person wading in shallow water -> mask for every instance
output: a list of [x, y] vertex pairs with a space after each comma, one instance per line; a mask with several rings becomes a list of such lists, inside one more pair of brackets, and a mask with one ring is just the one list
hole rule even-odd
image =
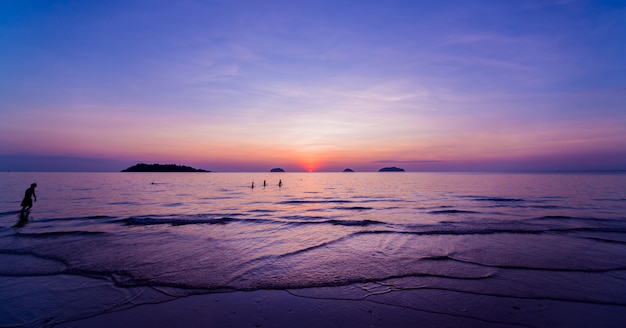
[[22, 208], [21, 213], [23, 213], [27, 211], [32, 207], [33, 203], [33, 197], [35, 202], [36, 200], [35, 188], [38, 186], [36, 185], [38, 184], [34, 183], [25, 191], [25, 195], [24, 198], [21, 203]]

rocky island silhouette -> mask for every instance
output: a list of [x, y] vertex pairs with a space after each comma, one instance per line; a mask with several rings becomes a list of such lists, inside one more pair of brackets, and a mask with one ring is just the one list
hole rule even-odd
[[173, 164], [150, 164], [140, 163], [135, 165], [121, 171], [122, 172], [212, 172], [210, 171], [201, 169], [197, 169], [189, 166]]
[[379, 168], [379, 172], [404, 172], [405, 170], [401, 168], [395, 167], [385, 167], [380, 169]]

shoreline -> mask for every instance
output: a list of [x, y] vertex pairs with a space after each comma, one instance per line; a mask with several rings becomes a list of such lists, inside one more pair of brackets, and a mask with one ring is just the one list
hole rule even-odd
[[404, 327], [417, 325], [421, 327], [542, 327], [564, 326], [571, 327], [621, 327], [626, 317], [624, 306], [616, 306], [549, 300], [535, 300], [471, 294], [442, 290], [419, 289], [374, 291], [362, 298], [351, 298], [354, 291], [370, 288], [385, 288], [378, 284], [358, 285], [342, 286], [344, 287], [320, 287], [292, 290], [273, 290], [239, 291], [188, 296], [160, 303], [139, 305], [135, 307], [56, 325], [60, 327], [78, 328], [158, 326], [163, 327], [370, 327]]
[[563, 299], [515, 297], [480, 292], [427, 287], [428, 276], [416, 276], [340, 286], [277, 290], [230, 291], [185, 295], [188, 291], [155, 287], [116, 287], [111, 279], [62, 274], [0, 278], [0, 293], [4, 307], [0, 307], [0, 327], [62, 327], [66, 328], [131, 327], [304, 327], [402, 327], [418, 325], [422, 327], [622, 327], [626, 319], [626, 305], [618, 303], [598, 303]]
[[[503, 323], [491, 323], [480, 320], [429, 311], [422, 311], [401, 306], [396, 306], [360, 299], [321, 298], [300, 296], [287, 290], [259, 290], [255, 291], [241, 291], [190, 296], [155, 304], [146, 304], [127, 309], [94, 316], [89, 318], [61, 324], [57, 327], [88, 328], [156, 326], [165, 327], [323, 327], [402, 327], [418, 323], [422, 326], [432, 326], [465, 327], [471, 326], [492, 327], [501, 327], [510, 326]], [[317, 290], [321, 288], [308, 289]]]

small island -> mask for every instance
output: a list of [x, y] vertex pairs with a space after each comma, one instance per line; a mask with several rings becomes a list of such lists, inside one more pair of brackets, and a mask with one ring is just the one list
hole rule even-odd
[[342, 171], [344, 172], [353, 172], [355, 171], [349, 168], [347, 168]]
[[173, 164], [150, 164], [140, 163], [121, 171], [122, 172], [211, 172], [206, 170], [201, 169], [197, 169], [189, 166]]
[[281, 168], [273, 168], [269, 171], [272, 172], [285, 172], [285, 170]]
[[405, 170], [401, 168], [395, 167], [385, 167], [380, 169], [379, 168], [379, 172], [404, 172]]

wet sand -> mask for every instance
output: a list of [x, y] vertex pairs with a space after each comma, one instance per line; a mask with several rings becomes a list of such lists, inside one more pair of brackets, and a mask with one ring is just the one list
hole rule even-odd
[[64, 327], [222, 327], [407, 327], [412, 326], [429, 327], [621, 327], [626, 317], [624, 307], [545, 300], [529, 300], [467, 294], [438, 290], [419, 290], [389, 291], [378, 293], [374, 291], [364, 298], [350, 299], [353, 289], [363, 289], [363, 284], [355, 286], [314, 288], [299, 290], [269, 290], [210, 294], [190, 296], [159, 304], [143, 305], [130, 309], [101, 315], [60, 325]]

